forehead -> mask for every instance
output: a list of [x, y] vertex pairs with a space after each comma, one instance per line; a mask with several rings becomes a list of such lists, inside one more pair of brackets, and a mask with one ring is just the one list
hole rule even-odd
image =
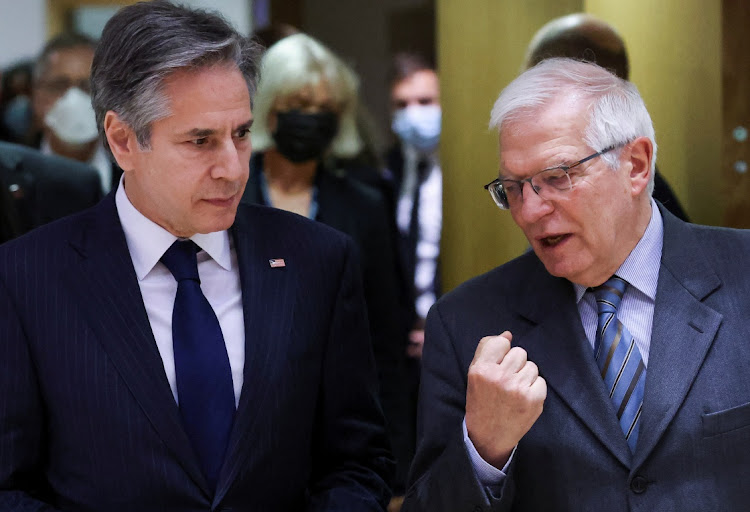
[[439, 97], [439, 81], [436, 73], [431, 70], [420, 70], [397, 82], [393, 85], [392, 96], [399, 99], [417, 97], [428, 97], [435, 98]]
[[164, 80], [163, 93], [168, 101], [170, 116], [166, 119], [172, 124], [190, 123], [197, 126], [189, 126], [188, 129], [197, 127], [206, 128], [211, 124], [228, 122], [239, 124], [249, 121], [251, 116], [249, 93], [243, 75], [235, 66], [214, 66], [196, 70], [180, 70], [173, 73]]
[[575, 98], [564, 98], [555, 101], [539, 110], [530, 111], [513, 120], [504, 123], [499, 136], [501, 171], [519, 176], [539, 171], [547, 167], [565, 164], [584, 157], [581, 153], [587, 147], [585, 141], [585, 132], [588, 122], [588, 110], [585, 104]]
[[43, 68], [43, 75], [48, 76], [65, 75], [81, 77], [87, 77], [89, 76], [94, 55], [94, 49], [87, 46], [82, 45], [73, 47], [59, 49], [52, 52], [47, 56], [46, 64]]
[[279, 103], [300, 102], [307, 103], [321, 103], [333, 100], [333, 95], [330, 87], [327, 81], [321, 79], [313, 83], [305, 85], [294, 91], [283, 93], [277, 97], [276, 102]]

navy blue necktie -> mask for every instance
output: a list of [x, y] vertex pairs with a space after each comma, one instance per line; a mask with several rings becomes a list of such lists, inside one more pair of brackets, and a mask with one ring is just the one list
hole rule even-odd
[[197, 454], [204, 474], [214, 490], [226, 450], [235, 412], [235, 402], [230, 364], [219, 322], [215, 313], [201, 290], [197, 266], [197, 246], [190, 240], [177, 240], [165, 253], [161, 260], [168, 268], [178, 283], [172, 318], [172, 329], [177, 391], [179, 406], [185, 429]]
[[637, 443], [646, 376], [645, 366], [640, 352], [635, 343], [635, 339], [617, 317], [617, 310], [628, 283], [615, 275], [602, 285], [594, 289], [598, 312], [598, 324], [595, 345], [595, 354], [598, 366], [617, 415], [618, 420], [632, 452]]

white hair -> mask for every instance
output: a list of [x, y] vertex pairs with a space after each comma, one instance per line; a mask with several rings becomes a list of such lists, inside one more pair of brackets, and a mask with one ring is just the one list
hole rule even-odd
[[362, 148], [362, 142], [356, 123], [358, 80], [354, 72], [329, 50], [318, 41], [307, 35], [299, 33], [283, 38], [268, 49], [261, 62], [261, 73], [253, 107], [255, 120], [251, 133], [252, 147], [260, 152], [276, 146], [268, 127], [268, 123], [274, 102], [280, 97], [291, 94], [324, 82], [333, 100], [340, 106], [338, 131], [332, 142], [329, 150], [332, 155], [338, 157], [350, 157], [356, 155]]
[[[641, 136], [649, 138], [653, 146], [653, 157], [651, 163], [651, 175], [647, 190], [650, 195], [653, 191], [654, 175], [657, 148], [652, 120], [635, 85], [619, 78], [599, 66], [567, 58], [551, 58], [543, 61], [521, 74], [501, 92], [492, 109], [489, 127], [502, 131], [504, 124], [522, 119], [526, 120], [538, 113], [554, 101], [564, 97], [572, 97], [588, 104], [589, 119], [584, 134], [584, 142], [597, 151], [619, 144], [627, 143]], [[618, 169], [619, 151], [614, 151], [601, 157], [612, 169]]]

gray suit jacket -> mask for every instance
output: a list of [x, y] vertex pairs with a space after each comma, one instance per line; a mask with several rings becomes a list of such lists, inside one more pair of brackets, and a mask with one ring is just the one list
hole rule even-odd
[[[428, 318], [420, 402], [419, 444], [404, 511], [512, 510], [517, 511], [672, 511], [745, 510], [750, 500], [747, 478], [750, 471], [750, 276], [746, 259], [750, 251], [750, 232], [685, 224], [660, 207], [664, 220], [664, 238], [639, 442], [631, 455], [605, 391], [580, 320], [570, 282], [550, 275], [532, 252], [465, 283], [439, 301]], [[523, 347], [549, 385], [543, 414], [519, 443], [503, 487], [496, 494], [480, 487], [464, 446], [461, 426], [464, 414], [467, 372], [479, 339], [508, 329], [514, 334], [513, 344]]]

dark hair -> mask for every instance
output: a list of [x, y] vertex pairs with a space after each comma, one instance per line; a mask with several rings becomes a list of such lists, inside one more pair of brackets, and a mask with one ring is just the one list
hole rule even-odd
[[49, 40], [36, 60], [33, 70], [33, 77], [36, 81], [44, 74], [49, 63], [49, 56], [55, 52], [62, 50], [80, 47], [84, 47], [92, 49], [96, 49], [96, 41], [88, 36], [77, 32], [64, 32]]
[[395, 84], [410, 77], [414, 74], [420, 71], [435, 71], [435, 67], [428, 62], [429, 61], [420, 54], [409, 52], [399, 52], [393, 58], [391, 74], [391, 84]]
[[104, 116], [109, 110], [113, 111], [134, 130], [139, 144], [144, 149], [149, 147], [151, 124], [169, 114], [169, 105], [163, 93], [163, 82], [176, 71], [205, 68], [220, 64], [232, 64], [243, 74], [251, 99], [254, 93], [260, 49], [258, 45], [240, 34], [222, 17], [214, 13], [182, 7], [163, 0], [140, 2], [123, 8], [114, 15], [105, 26], [93, 60], [91, 79], [92, 101], [101, 138], [105, 148], [109, 149], [103, 127]]
[[570, 58], [596, 64], [610, 71], [621, 78], [627, 80], [629, 75], [629, 65], [624, 43], [619, 50], [612, 50], [601, 45], [587, 34], [571, 32], [562, 32], [551, 36], [541, 42], [534, 50], [528, 60], [527, 66], [531, 67], [548, 58], [561, 57]]

